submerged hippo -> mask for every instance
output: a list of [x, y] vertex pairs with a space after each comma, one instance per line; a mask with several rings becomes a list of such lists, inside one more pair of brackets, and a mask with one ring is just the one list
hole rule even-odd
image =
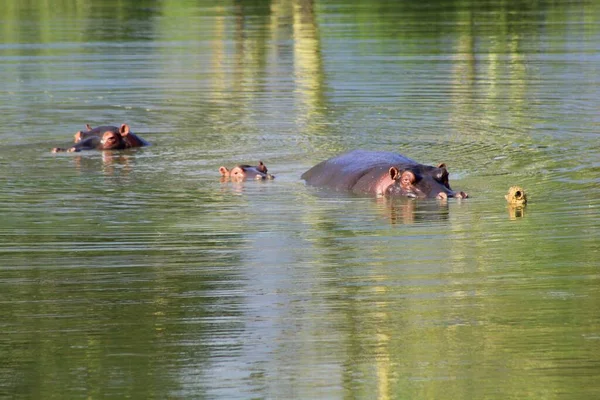
[[261, 180], [272, 179], [276, 178], [272, 175], [267, 173], [267, 168], [265, 164], [261, 160], [257, 166], [243, 165], [238, 165], [234, 167], [230, 170], [222, 165], [219, 169], [222, 179], [228, 179], [235, 182], [240, 182], [246, 180]]
[[318, 164], [307, 171], [301, 176], [310, 186], [326, 187], [341, 191], [350, 191], [354, 193], [368, 193], [383, 196], [401, 196], [417, 198], [434, 198], [445, 199], [449, 197], [466, 198], [467, 194], [463, 192], [455, 192], [450, 188], [447, 170], [445, 164], [441, 164], [436, 167], [424, 165], [397, 153], [376, 151], [355, 150], [329, 159]]
[[148, 142], [131, 132], [130, 128], [127, 124], [123, 124], [119, 127], [113, 126], [100, 126], [93, 129], [88, 123], [86, 131], [79, 131], [74, 136], [74, 145], [68, 148], [53, 148], [51, 152], [78, 152], [82, 150], [117, 150], [145, 146], [149, 144]]

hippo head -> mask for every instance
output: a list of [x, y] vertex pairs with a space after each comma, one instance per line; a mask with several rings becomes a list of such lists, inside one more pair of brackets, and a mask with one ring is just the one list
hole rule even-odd
[[122, 124], [119, 128], [119, 132], [122, 136], [126, 136], [130, 134], [131, 132], [130, 128], [128, 124]]
[[438, 167], [439, 171], [426, 171], [429, 173], [423, 173], [417, 166], [413, 167], [408, 167], [400, 169], [396, 167], [391, 167], [388, 173], [393, 183], [386, 188], [385, 194], [391, 196], [401, 196], [415, 198], [428, 198], [447, 199], [448, 197], [467, 198], [466, 194], [462, 192], [456, 193], [449, 188], [448, 177], [448, 173], [445, 167]]
[[103, 135], [101, 141], [101, 150], [108, 150], [125, 149], [125, 142], [121, 134], [109, 131], [106, 131]]
[[229, 179], [235, 182], [240, 182], [246, 180], [261, 180], [274, 179], [273, 175], [267, 173], [267, 168], [261, 160], [257, 166], [243, 165], [238, 165], [234, 167], [230, 170], [222, 165], [219, 169], [222, 178]]

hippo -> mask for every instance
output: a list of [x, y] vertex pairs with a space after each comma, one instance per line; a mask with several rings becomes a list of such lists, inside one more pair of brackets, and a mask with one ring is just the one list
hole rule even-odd
[[87, 131], [79, 131], [74, 136], [74, 145], [66, 149], [62, 148], [53, 148], [51, 152], [78, 152], [82, 150], [90, 150], [94, 149], [101, 150], [117, 150], [150, 145], [149, 143], [132, 132], [127, 124], [123, 124], [119, 127], [113, 126], [101, 126], [94, 128], [87, 124]]
[[222, 179], [226, 180], [228, 179], [235, 182], [240, 182], [246, 180], [270, 180], [276, 177], [270, 174], [269, 175], [266, 165], [260, 160], [257, 166], [243, 165], [238, 165], [230, 169], [223, 166], [222, 165], [219, 169]]
[[449, 175], [445, 164], [440, 164], [436, 167], [421, 164], [398, 153], [380, 151], [354, 150], [326, 160], [316, 165], [304, 173], [301, 177], [310, 186], [325, 187], [340, 191], [348, 191], [359, 194], [375, 194], [379, 196], [401, 196], [415, 198], [432, 198], [445, 199], [449, 197], [464, 198], [468, 197], [466, 193], [453, 191], [449, 184]]

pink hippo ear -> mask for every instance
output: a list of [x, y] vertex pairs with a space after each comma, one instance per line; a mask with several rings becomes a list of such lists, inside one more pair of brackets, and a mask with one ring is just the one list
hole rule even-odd
[[447, 167], [445, 163], [441, 163], [436, 167], [438, 168], [442, 168], [446, 169]]
[[220, 174], [224, 177], [228, 177], [230, 173], [230, 172], [226, 167], [222, 166], [219, 169]]
[[389, 175], [392, 180], [396, 180], [399, 176], [399, 172], [397, 168], [395, 167], [390, 167], [389, 171]]
[[119, 133], [124, 136], [128, 135], [130, 133], [130, 129], [128, 125], [126, 124], [122, 124], [119, 130]]
[[86, 124], [86, 127], [88, 131], [91, 131], [93, 129], [90, 124]]

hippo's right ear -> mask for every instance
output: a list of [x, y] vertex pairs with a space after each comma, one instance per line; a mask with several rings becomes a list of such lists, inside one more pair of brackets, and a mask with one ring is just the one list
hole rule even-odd
[[93, 129], [90, 124], [86, 124], [86, 127], [88, 131], [91, 131]]
[[123, 124], [120, 126], [119, 133], [123, 136], [125, 136], [129, 134], [130, 132], [130, 128], [127, 124]]
[[395, 167], [390, 167], [389, 171], [389, 175], [392, 180], [397, 180], [400, 176], [399, 170]]
[[222, 166], [219, 169], [220, 174], [224, 177], [228, 177], [229, 175], [229, 171], [226, 167]]
[[258, 171], [266, 174], [268, 170], [265, 164], [261, 161], [259, 161], [257, 168]]

